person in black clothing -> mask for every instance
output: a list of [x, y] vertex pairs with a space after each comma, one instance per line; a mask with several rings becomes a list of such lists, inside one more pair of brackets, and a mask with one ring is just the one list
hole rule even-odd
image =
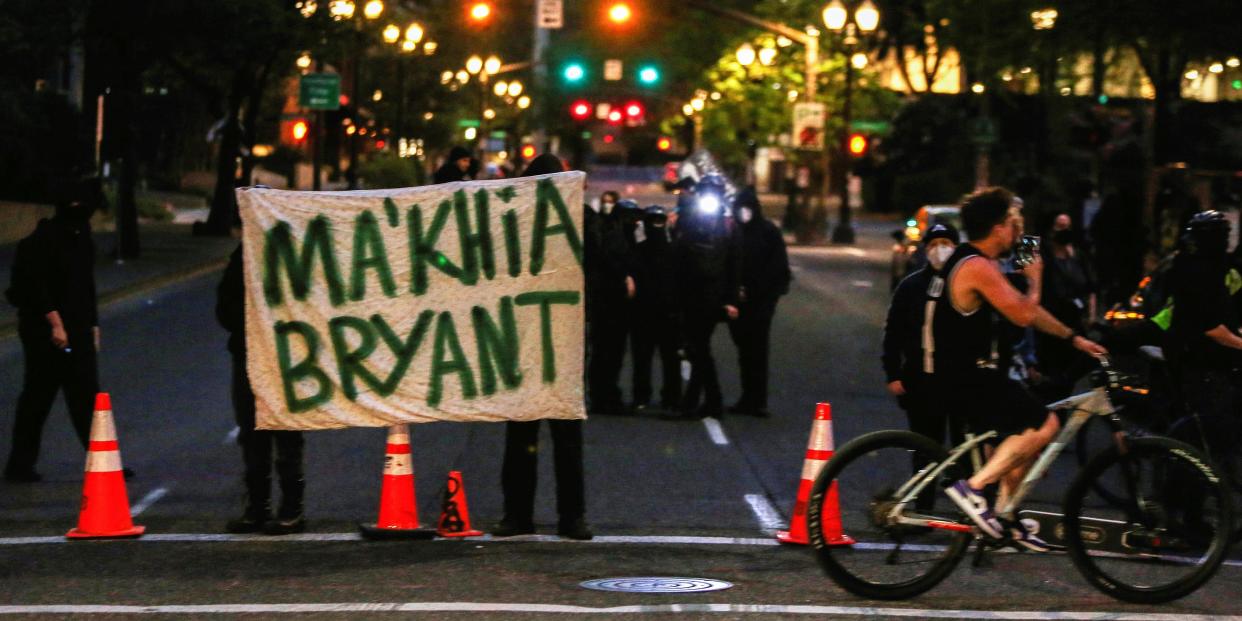
[[[535, 533], [533, 515], [536, 490], [540, 420], [506, 423], [505, 450], [503, 459], [501, 480], [504, 499], [504, 517], [491, 533], [496, 538]], [[585, 519], [585, 500], [583, 462], [582, 421], [549, 419], [549, 425], [553, 442], [558, 514], [558, 534], [571, 539], [588, 540], [594, 538]], [[595, 289], [591, 286], [592, 270], [598, 265], [599, 233], [588, 230], [584, 247], [584, 268], [587, 272], [587, 286], [588, 306], [599, 301], [590, 301]], [[562, 172], [564, 167], [561, 161], [551, 154], [543, 154], [532, 160], [521, 176], [527, 177]]]
[[637, 260], [635, 312], [631, 343], [633, 364], [633, 402], [635, 411], [640, 412], [650, 407], [651, 389], [652, 358], [658, 347], [661, 362], [662, 378], [660, 409], [668, 411], [678, 409], [681, 400], [680, 350], [680, 325], [677, 298], [677, 285], [673, 268], [672, 241], [671, 232], [667, 224], [667, 215], [662, 207], [653, 205], [646, 208], [640, 235], [636, 235], [636, 248]]
[[738, 317], [740, 278], [740, 244], [735, 234], [726, 223], [725, 213], [728, 207], [723, 180], [718, 175], [708, 174], [696, 185], [693, 199], [680, 218], [674, 253], [680, 304], [683, 316], [687, 354], [691, 364], [691, 376], [683, 397], [682, 408], [684, 416], [719, 417], [723, 414], [722, 394], [711, 349], [711, 339], [717, 323], [726, 319], [732, 320]]
[[[1096, 312], [1095, 282], [1085, 257], [1076, 247], [1070, 215], [1062, 213], [1056, 216], [1048, 236], [1042, 246], [1045, 271], [1042, 285], [1041, 304], [1057, 319], [1077, 332], [1083, 333], [1093, 320]], [[1038, 332], [1035, 336], [1036, 357], [1040, 374], [1046, 380], [1040, 394], [1046, 401], [1056, 401], [1069, 396], [1076, 381], [1091, 369], [1091, 360], [1066, 341]]]
[[13, 430], [13, 442], [4, 473], [4, 479], [15, 482], [38, 482], [42, 477], [35, 469], [40, 449], [42, 429], [58, 392], [63, 391], [74, 430], [84, 448], [88, 445], [95, 396], [99, 389], [97, 357], [100, 336], [94, 275], [94, 245], [89, 221], [92, 215], [103, 203], [102, 187], [96, 177], [69, 185], [65, 196], [57, 202], [54, 217], [40, 221], [35, 231], [18, 243], [13, 267], [12, 281], [6, 297], [18, 308], [18, 332], [24, 354], [25, 370], [22, 392], [19, 397]]
[[1237, 370], [1242, 360], [1242, 339], [1239, 335], [1240, 322], [1225, 282], [1225, 276], [1230, 266], [1227, 248], [1230, 225], [1223, 215], [1214, 210], [1195, 214], [1187, 225], [1182, 241], [1183, 250], [1174, 259], [1171, 276], [1172, 292], [1175, 307], [1165, 350], [1171, 369], [1179, 380], [1180, 390], [1188, 408], [1200, 414], [1205, 423], [1214, 430], [1209, 436], [1232, 442], [1236, 440], [1239, 395]]
[[470, 180], [474, 178], [478, 171], [469, 150], [460, 146], [455, 146], [451, 150], [444, 163], [433, 173], [433, 183], [437, 184]]
[[741, 191], [735, 199], [735, 221], [739, 224], [742, 246], [742, 286], [738, 317], [729, 323], [730, 334], [737, 348], [742, 388], [742, 395], [730, 411], [762, 417], [768, 417], [768, 374], [771, 324], [779, 298], [789, 292], [791, 273], [784, 239], [778, 227], [763, 216], [761, 207], [754, 189], [750, 187]]
[[[227, 523], [226, 530], [231, 533], [251, 533], [260, 531], [275, 535], [296, 533], [304, 531], [303, 501], [305, 484], [303, 472], [303, 434], [297, 431], [256, 431], [256, 412], [255, 399], [247, 373], [245, 321], [245, 296], [242, 248], [240, 244], [232, 254], [217, 290], [216, 317], [221, 326], [229, 332], [228, 349], [232, 359], [231, 393], [238, 433], [237, 441], [242, 450], [244, 467], [245, 505], [242, 516]], [[275, 449], [275, 466], [281, 491], [280, 507], [274, 519], [271, 512], [271, 474]]]
[[584, 220], [585, 236], [584, 247], [585, 259], [588, 335], [590, 354], [587, 366], [587, 379], [590, 411], [594, 414], [611, 415], [624, 413], [622, 394], [619, 384], [630, 318], [627, 312], [628, 302], [636, 296], [635, 259], [620, 217], [616, 192], [606, 192], [601, 196], [600, 213], [587, 207]]
[[882, 361], [889, 392], [896, 397], [899, 405], [906, 413], [911, 431], [924, 435], [942, 444], [955, 444], [961, 435], [960, 427], [934, 395], [934, 362], [924, 332], [937, 306], [944, 303], [944, 275], [941, 270], [956, 248], [960, 238], [957, 230], [950, 224], [936, 224], [929, 229], [924, 239], [924, 250], [928, 260], [925, 265], [902, 280], [894, 292], [885, 323]]

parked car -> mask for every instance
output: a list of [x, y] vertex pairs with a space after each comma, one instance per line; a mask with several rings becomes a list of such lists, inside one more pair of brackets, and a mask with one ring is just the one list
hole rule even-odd
[[961, 232], [960, 209], [957, 205], [925, 205], [917, 210], [915, 214], [906, 222], [904, 227], [893, 232], [894, 243], [890, 271], [890, 289], [895, 289], [898, 283], [908, 274], [922, 267], [926, 262], [921, 242], [929, 227], [939, 223], [949, 223]]

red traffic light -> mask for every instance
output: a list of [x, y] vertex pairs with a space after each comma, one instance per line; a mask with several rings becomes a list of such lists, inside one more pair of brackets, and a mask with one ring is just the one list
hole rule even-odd
[[658, 150], [663, 151], [669, 151], [672, 146], [672, 142], [670, 138], [666, 137], [660, 137], [657, 142], [657, 146]]
[[629, 22], [633, 15], [633, 11], [627, 2], [616, 2], [609, 7], [608, 12], [608, 19], [613, 23], [619, 25]]
[[856, 158], [865, 154], [869, 145], [867, 137], [861, 134], [851, 134], [848, 141], [848, 150], [850, 154]]
[[291, 132], [294, 141], [300, 142], [305, 139], [308, 133], [308, 124], [302, 120], [298, 120], [292, 125]]
[[479, 23], [486, 21], [492, 15], [492, 6], [487, 2], [476, 2], [471, 5], [469, 13], [470, 17], [474, 22]]
[[577, 120], [584, 120], [590, 117], [591, 107], [588, 101], [577, 101], [571, 105], [570, 111], [573, 118]]
[[536, 149], [534, 145], [526, 144], [521, 149], [521, 155], [523, 159], [528, 160], [533, 159], [536, 154]]
[[629, 118], [636, 119], [642, 116], [644, 112], [643, 106], [637, 102], [631, 102], [625, 105], [625, 115]]

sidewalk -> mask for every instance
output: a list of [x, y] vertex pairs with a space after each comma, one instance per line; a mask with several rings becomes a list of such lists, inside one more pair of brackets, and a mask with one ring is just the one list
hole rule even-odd
[[[96, 263], [96, 279], [98, 302], [101, 309], [106, 305], [149, 290], [223, 269], [231, 252], [239, 242], [231, 237], [195, 237], [190, 234], [190, 224], [143, 222], [139, 228], [142, 253], [140, 258], [117, 263], [113, 257], [116, 241], [115, 232], [96, 232], [94, 236], [97, 250]], [[0, 291], [8, 288], [16, 247], [16, 243], [0, 245]], [[0, 298], [0, 339], [7, 338], [16, 332], [17, 310], [6, 301]]]

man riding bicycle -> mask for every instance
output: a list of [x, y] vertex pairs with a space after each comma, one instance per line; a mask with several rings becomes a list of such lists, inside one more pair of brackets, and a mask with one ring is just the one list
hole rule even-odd
[[1070, 342], [1073, 347], [1091, 355], [1104, 355], [1107, 350], [1053, 318], [1040, 304], [1043, 264], [1038, 254], [1022, 269], [1030, 285], [1024, 295], [1005, 278], [996, 259], [1013, 248], [1021, 235], [1021, 214], [1010, 191], [997, 187], [978, 191], [964, 198], [960, 217], [969, 242], [960, 245], [944, 266], [948, 303], [938, 305], [932, 319], [932, 349], [936, 388], [952, 412], [958, 412], [963, 422], [977, 433], [995, 429], [1000, 441], [983, 467], [972, 476], [945, 489], [946, 495], [987, 535], [998, 540], [1007, 534], [1018, 544], [1033, 551], [1047, 551], [1048, 546], [1011, 515], [1003, 516], [1007, 524], [1003, 524], [982, 492], [985, 487], [999, 481], [996, 507], [1004, 507], [1041, 451], [1059, 430], [1059, 420], [1018, 383], [1004, 375], [997, 363], [997, 339], [1000, 329], [996, 315], [1020, 327], [1029, 327]]

